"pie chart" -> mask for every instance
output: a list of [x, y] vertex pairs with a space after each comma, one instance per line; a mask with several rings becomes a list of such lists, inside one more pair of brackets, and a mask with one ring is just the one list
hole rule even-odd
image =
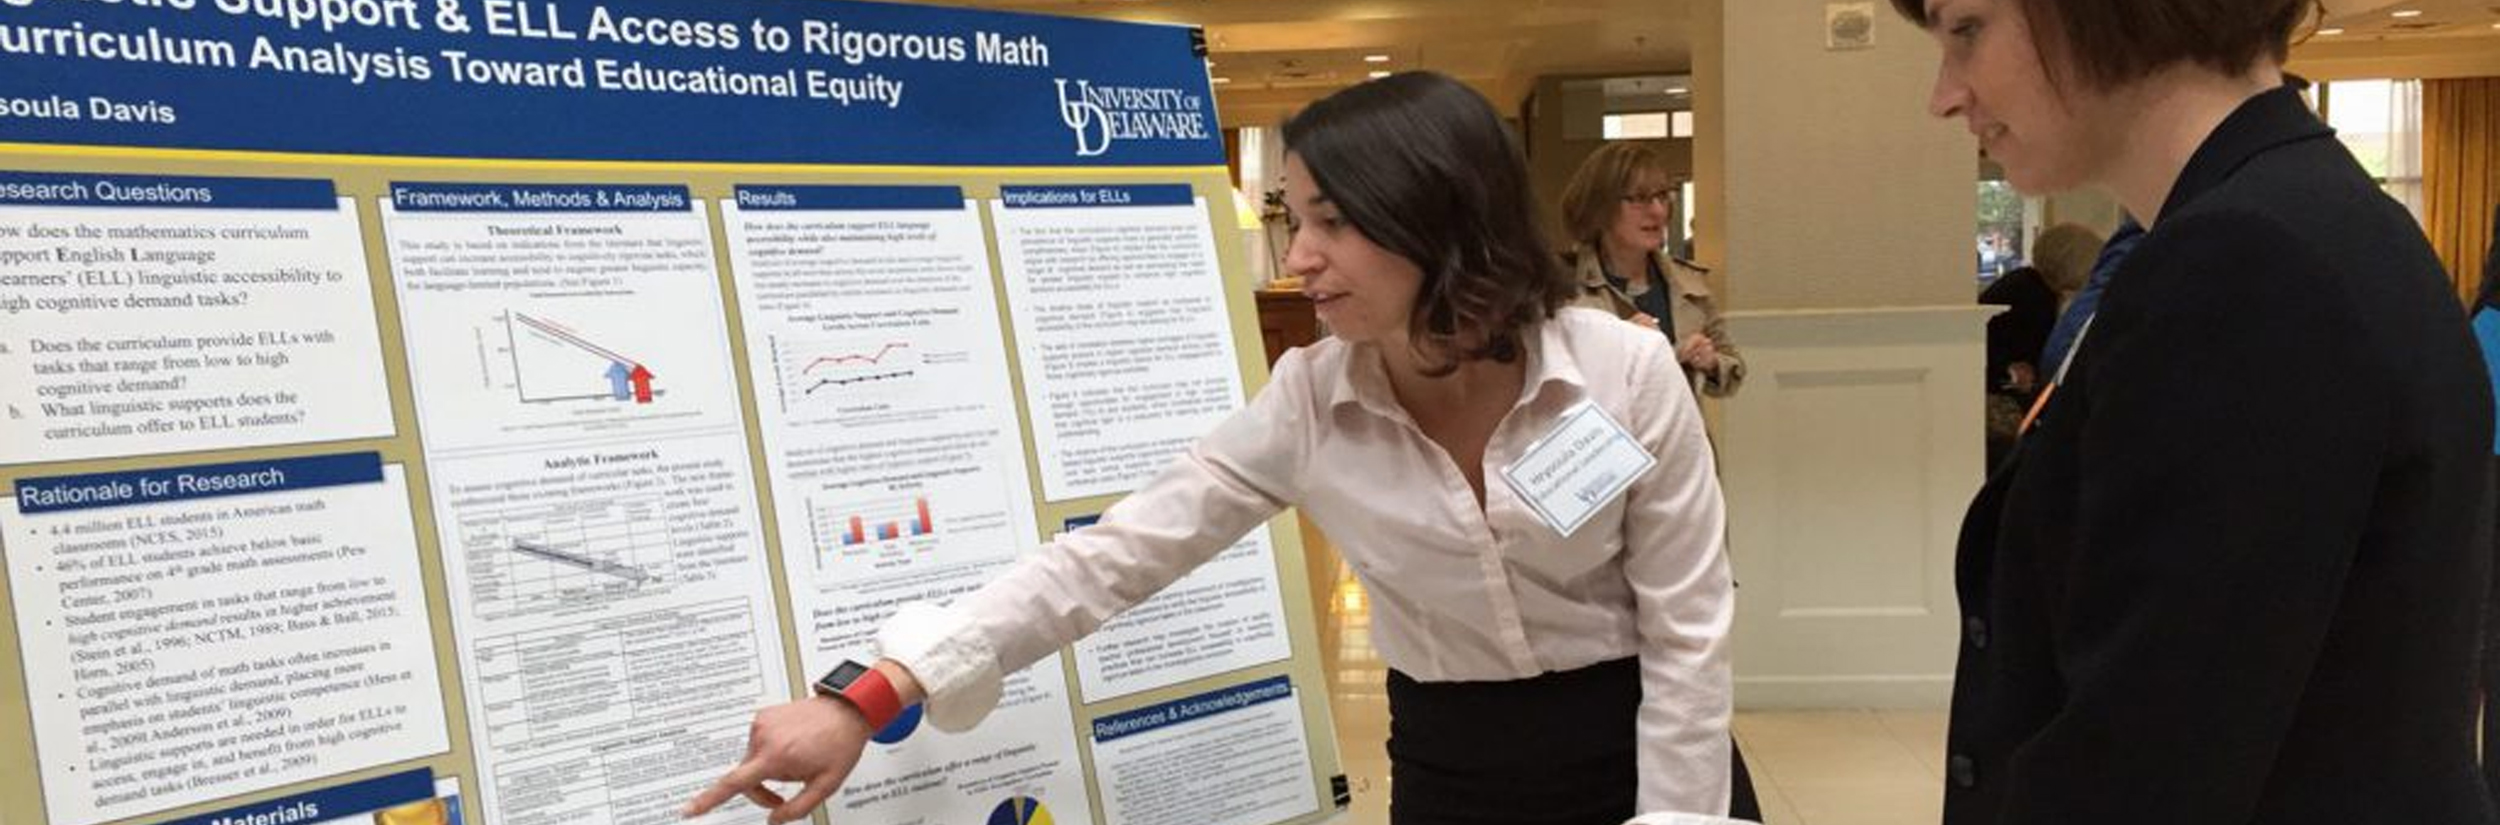
[[907, 708], [895, 719], [884, 728], [872, 735], [872, 740], [880, 744], [890, 745], [899, 743], [910, 737], [916, 730], [923, 717], [923, 705], [915, 704]]
[[986, 825], [1052, 825], [1053, 821], [1046, 808], [1037, 800], [1024, 796], [1016, 796], [1004, 801], [994, 809]]

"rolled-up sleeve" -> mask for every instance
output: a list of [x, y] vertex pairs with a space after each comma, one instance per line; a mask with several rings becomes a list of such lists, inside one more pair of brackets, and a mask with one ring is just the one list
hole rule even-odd
[[966, 731], [987, 715], [1001, 697], [1003, 678], [1095, 630], [1112, 616], [1148, 598], [1226, 548], [1294, 501], [1313, 435], [1312, 376], [1299, 350], [1281, 357], [1267, 386], [1144, 486], [1108, 509], [1097, 523], [1049, 541], [982, 588], [949, 605], [914, 605], [897, 612], [878, 633], [879, 653], [908, 667], [927, 693], [928, 719], [941, 730]]
[[1637, 369], [1628, 427], [1659, 462], [1626, 493], [1624, 571], [1635, 596], [1643, 695], [1637, 718], [1638, 811], [1724, 815], [1729, 804], [1731, 675], [1725, 640], [1735, 611], [1731, 578], [1724, 552], [1724, 507], [1711, 453], [1695, 402], [1671, 356], [1661, 349]]

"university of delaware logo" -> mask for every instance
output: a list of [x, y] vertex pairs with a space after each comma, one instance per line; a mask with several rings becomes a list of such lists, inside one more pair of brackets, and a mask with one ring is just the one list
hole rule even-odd
[[1077, 157], [1095, 157], [1107, 154], [1115, 143], [1130, 141], [1165, 141], [1184, 142], [1206, 140], [1213, 134], [1211, 113], [1205, 96], [1170, 88], [1125, 86], [1096, 86], [1088, 80], [1054, 79], [1062, 123], [1073, 132]]
[[1077, 95], [1072, 98], [1069, 94], [1069, 82], [1065, 79], [1054, 79], [1060, 102], [1059, 109], [1063, 123], [1076, 133], [1076, 154], [1080, 157], [1095, 157], [1107, 152], [1111, 142], [1108, 111], [1088, 98], [1090, 84], [1081, 80], [1076, 83]]

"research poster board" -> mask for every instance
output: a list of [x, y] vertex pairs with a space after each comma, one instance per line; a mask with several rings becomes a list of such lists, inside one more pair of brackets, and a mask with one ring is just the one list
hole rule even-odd
[[[900, 605], [964, 594], [1133, 490], [1266, 380], [1246, 261], [1215, 233], [1237, 219], [1199, 33], [1187, 28], [833, 0], [8, 0], [0, 12], [0, 624], [0, 823], [657, 825], [741, 755], [749, 717], [866, 646]], [[907, 715], [885, 731], [827, 813], [834, 821], [1044, 825], [1303, 825], [1344, 805], [1298, 530], [1287, 515], [1252, 533], [1171, 591], [1009, 681], [997, 711], [976, 730], [950, 735]], [[705, 823], [762, 822], [761, 810], [731, 806]]]

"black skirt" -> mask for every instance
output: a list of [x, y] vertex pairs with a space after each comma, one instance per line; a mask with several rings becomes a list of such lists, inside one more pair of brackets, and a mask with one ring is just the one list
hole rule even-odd
[[[1386, 678], [1390, 711], [1391, 817], [1392, 825], [1619, 825], [1636, 813], [1636, 716], [1642, 696], [1638, 659], [1628, 658], [1522, 680], [1485, 682], [1418, 682], [1392, 669]], [[1732, 815], [1759, 820], [1758, 806], [1740, 755], [1735, 764]]]

